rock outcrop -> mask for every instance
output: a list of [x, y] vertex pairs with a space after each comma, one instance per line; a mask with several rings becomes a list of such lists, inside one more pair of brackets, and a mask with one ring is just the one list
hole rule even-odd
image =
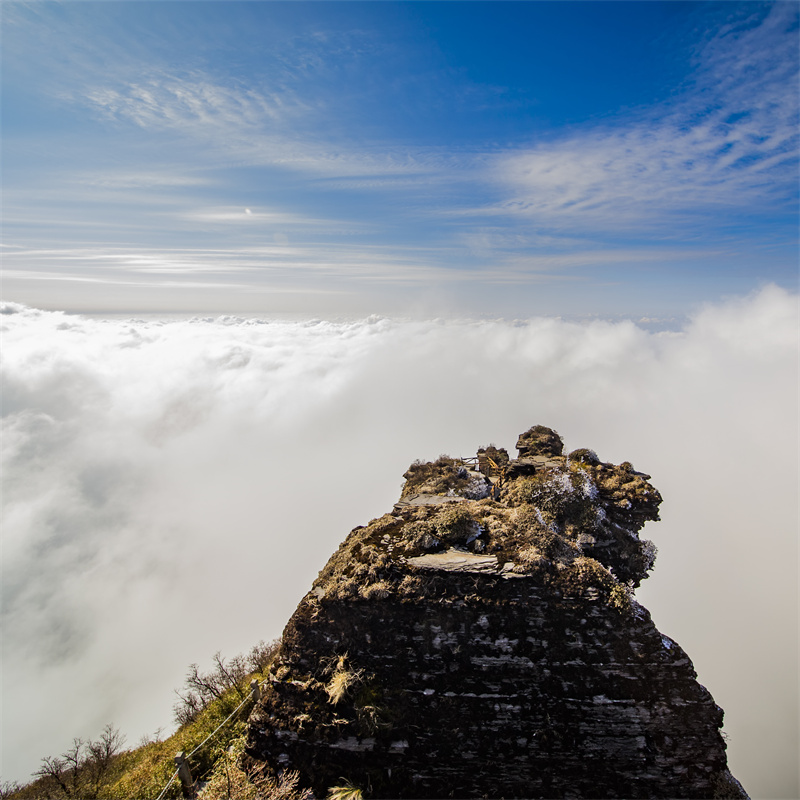
[[655, 546], [637, 535], [647, 520], [658, 520], [659, 492], [631, 464], [609, 465], [585, 448], [565, 455], [558, 433], [538, 425], [519, 437], [517, 460], [491, 444], [469, 460], [444, 457], [409, 467], [402, 495], [393, 512], [353, 530], [326, 565], [288, 623], [266, 693], [250, 717], [245, 763], [248, 770], [299, 771], [301, 783], [323, 799], [333, 786], [358, 786], [366, 797], [682, 798], [747, 797], [728, 770], [721, 728], [723, 713], [697, 678], [690, 660], [677, 643], [660, 633], [631, 592], [654, 566]]

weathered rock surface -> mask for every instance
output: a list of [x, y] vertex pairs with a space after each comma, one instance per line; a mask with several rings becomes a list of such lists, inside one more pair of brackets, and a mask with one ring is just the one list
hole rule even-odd
[[697, 678], [688, 656], [675, 642], [660, 633], [631, 593], [652, 567], [656, 549], [637, 534], [647, 520], [658, 520], [659, 492], [629, 464], [605, 464], [589, 449], [562, 456], [563, 445], [557, 433], [538, 425], [519, 437], [520, 459], [506, 459], [493, 445], [478, 452], [487, 478], [459, 459], [444, 458], [410, 467], [403, 496], [393, 512], [353, 530], [328, 563], [286, 627], [268, 691], [251, 716], [245, 762], [247, 769], [299, 770], [302, 783], [322, 799], [331, 787], [348, 783], [361, 788], [366, 797], [682, 798], [747, 797], [728, 771], [721, 728], [723, 713]]

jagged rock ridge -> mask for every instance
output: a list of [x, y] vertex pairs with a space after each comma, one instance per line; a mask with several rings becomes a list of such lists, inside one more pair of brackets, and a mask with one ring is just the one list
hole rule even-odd
[[400, 499], [391, 513], [353, 530], [329, 561], [287, 625], [267, 693], [250, 718], [245, 764], [249, 770], [299, 770], [302, 782], [321, 798], [345, 780], [372, 797], [422, 798], [455, 797], [597, 798], [604, 797], [747, 797], [727, 769], [724, 742], [720, 734], [723, 712], [701, 684], [684, 650], [654, 627], [648, 612], [632, 598], [632, 591], [654, 566], [655, 546], [637, 535], [647, 520], [657, 520], [661, 494], [629, 463], [610, 465], [585, 448], [563, 456], [563, 443], [556, 431], [537, 425], [519, 437], [517, 460], [492, 444], [472, 459], [441, 457], [434, 462], [411, 464]]

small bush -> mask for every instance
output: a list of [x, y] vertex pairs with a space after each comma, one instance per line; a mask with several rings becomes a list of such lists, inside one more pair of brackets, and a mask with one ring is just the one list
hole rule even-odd
[[415, 575], [406, 575], [401, 582], [399, 588], [399, 592], [404, 595], [412, 595], [423, 591], [425, 585], [423, 580], [419, 577]]
[[641, 552], [643, 563], [643, 572], [647, 572], [653, 569], [658, 553], [658, 548], [652, 540], [641, 540]]
[[8, 800], [18, 793], [23, 788], [21, 784], [16, 781], [12, 782], [4, 781], [0, 785], [0, 800]]
[[415, 550], [420, 549], [426, 551], [434, 549], [440, 545], [440, 541], [435, 537], [436, 529], [434, 525], [426, 521], [414, 521], [407, 524], [403, 531], [404, 537], [409, 547]]
[[600, 464], [600, 460], [595, 451], [587, 448], [580, 448], [569, 453], [568, 458], [571, 462], [586, 464], [594, 466]]
[[441, 541], [451, 545], [466, 544], [470, 539], [474, 539], [480, 533], [480, 527], [468, 510], [456, 505], [441, 512], [434, 520], [436, 532]]
[[518, 514], [515, 523], [516, 528], [527, 547], [533, 547], [545, 560], [556, 561], [567, 561], [573, 559], [576, 553], [571, 542], [568, 542], [555, 531], [545, 525], [541, 513], [535, 508], [525, 510]]
[[280, 645], [280, 640], [276, 639], [266, 643], [262, 640], [251, 649], [246, 658], [248, 668], [249, 672], [253, 672], [261, 674], [265, 674], [276, 656]]
[[625, 583], [616, 582], [611, 588], [609, 595], [609, 605], [616, 609], [622, 613], [628, 613], [632, 611], [633, 588], [631, 582]]
[[185, 690], [176, 690], [179, 700], [173, 708], [176, 722], [180, 725], [193, 721], [202, 709], [206, 707], [212, 700], [219, 699], [232, 688], [242, 699], [247, 694], [243, 686], [244, 679], [250, 672], [248, 660], [239, 654], [227, 662], [219, 651], [214, 656], [214, 667], [209, 673], [201, 673], [197, 664], [191, 664], [185, 680]]

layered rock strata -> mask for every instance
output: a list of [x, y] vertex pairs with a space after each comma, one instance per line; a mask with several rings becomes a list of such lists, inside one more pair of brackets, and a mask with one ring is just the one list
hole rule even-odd
[[685, 651], [655, 628], [647, 611], [632, 598], [632, 591], [653, 567], [655, 547], [637, 535], [647, 520], [658, 520], [659, 492], [631, 464], [609, 465], [585, 448], [566, 455], [557, 432], [536, 425], [520, 437], [518, 460], [492, 445], [481, 449], [476, 459], [441, 458], [409, 467], [401, 498], [393, 512], [353, 530], [329, 561], [287, 625], [266, 693], [250, 717], [245, 766], [250, 770], [299, 771], [301, 783], [323, 799], [334, 786], [358, 786], [366, 797], [682, 798], [747, 797], [727, 769], [720, 708], [700, 683]]

